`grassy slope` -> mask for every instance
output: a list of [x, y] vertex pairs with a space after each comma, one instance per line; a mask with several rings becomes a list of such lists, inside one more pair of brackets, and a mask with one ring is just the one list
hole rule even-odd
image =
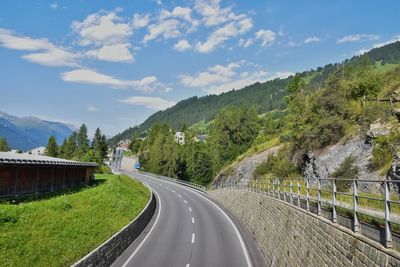
[[17, 205], [0, 202], [0, 266], [65, 266], [71, 264], [95, 248], [135, 218], [145, 206], [150, 196], [149, 190], [139, 182], [133, 181], [128, 176], [102, 175], [96, 175], [97, 185], [74, 190], [57, 195], [51, 195], [41, 200], [26, 200]]

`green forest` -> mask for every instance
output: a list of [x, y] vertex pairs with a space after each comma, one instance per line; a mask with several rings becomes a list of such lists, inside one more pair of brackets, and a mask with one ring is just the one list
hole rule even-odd
[[[364, 55], [347, 60], [340, 64], [328, 65], [318, 71], [300, 73], [286, 80], [267, 82], [268, 86], [276, 83], [283, 87], [281, 97], [275, 104], [280, 103], [278, 107], [272, 108], [266, 104], [264, 110], [252, 105], [238, 104], [243, 98], [220, 109], [215, 116], [209, 115], [208, 119], [213, 121], [206, 127], [209, 135], [206, 142], [196, 142], [193, 137], [197, 134], [196, 130], [204, 127], [187, 127], [167, 122], [179, 122], [178, 117], [170, 116], [167, 111], [155, 114], [153, 118], [162, 114], [171, 120], [166, 119], [163, 124], [156, 123], [150, 128], [146, 139], [137, 139], [137, 132], [131, 135], [133, 152], [137, 154], [144, 170], [160, 174], [203, 184], [207, 184], [224, 168], [245, 154], [264, 148], [274, 140], [274, 145], [281, 143], [285, 147], [275, 156], [271, 157], [256, 169], [255, 177], [270, 173], [276, 176], [300, 175], [301, 154], [324, 148], [340, 141], [366, 134], [370, 124], [378, 119], [383, 123], [397, 121], [392, 113], [397, 103], [369, 101], [371, 99], [392, 99], [400, 87], [400, 69], [397, 63], [400, 56], [400, 43], [398, 42], [381, 48], [375, 49]], [[399, 145], [400, 136], [396, 131], [389, 136], [379, 137], [373, 144], [373, 168], [384, 172], [390, 164]], [[247, 88], [224, 95], [211, 97], [225, 99], [239, 93], [247, 96], [247, 92], [255, 92], [255, 87], [262, 87], [267, 85], [257, 84]], [[182, 126], [186, 136], [186, 144], [178, 145], [174, 140], [174, 132]], [[173, 108], [180, 110], [195, 109], [199, 100], [194, 98], [187, 100], [192, 106], [184, 108], [182, 102]], [[352, 159], [347, 159], [345, 169], [353, 172], [357, 171], [352, 166]], [[339, 172], [335, 175], [346, 177], [347, 172]], [[270, 91], [264, 89], [264, 95], [269, 97]], [[182, 125], [191, 125], [187, 121]], [[323, 73], [329, 71], [329, 76]], [[261, 88], [257, 93], [262, 94]]]
[[[109, 144], [116, 145], [120, 140], [129, 139], [133, 136], [146, 136], [146, 132], [155, 124], [165, 123], [170, 127], [178, 130], [202, 121], [208, 122], [214, 119], [216, 115], [220, 110], [230, 106], [243, 106], [252, 107], [259, 114], [263, 114], [275, 110], [284, 110], [288, 106], [284, 99], [287, 94], [287, 87], [294, 77], [292, 76], [285, 79], [277, 79], [263, 83], [257, 83], [238, 90], [233, 90], [229, 92], [218, 95], [209, 95], [201, 97], [196, 96], [182, 101], [178, 103], [174, 106], [163, 111], [156, 112], [140, 125], [128, 129], [109, 139]], [[360, 56], [355, 56], [340, 63], [330, 64], [310, 70], [299, 73], [296, 75], [302, 78], [312, 90], [321, 87], [332, 73], [345, 66], [351, 66], [355, 64], [360, 60]], [[374, 68], [386, 71], [394, 68], [400, 61], [400, 42], [395, 42], [382, 47], [373, 49], [365, 54], [369, 59]]]

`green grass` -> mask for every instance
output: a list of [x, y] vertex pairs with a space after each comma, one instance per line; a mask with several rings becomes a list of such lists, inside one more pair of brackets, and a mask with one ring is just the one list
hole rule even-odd
[[37, 197], [26, 197], [13, 200], [1, 200], [0, 205], [0, 266], [68, 266], [84, 256], [126, 225], [140, 213], [150, 198], [150, 192], [145, 186], [138, 182], [131, 180], [128, 176], [105, 175], [97, 175], [93, 185]]
[[207, 123], [204, 119], [196, 123], [189, 127], [189, 129], [193, 131], [197, 134], [204, 134], [208, 133], [213, 122], [213, 120], [208, 122]]
[[394, 69], [400, 65], [398, 64], [393, 64], [389, 63], [382, 65], [382, 62], [380, 61], [376, 61], [374, 65], [374, 67], [378, 72], [385, 73], [390, 71]]

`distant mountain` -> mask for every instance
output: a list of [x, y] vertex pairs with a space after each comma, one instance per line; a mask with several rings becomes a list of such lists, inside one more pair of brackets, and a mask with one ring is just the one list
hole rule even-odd
[[[259, 114], [261, 114], [276, 109], [282, 109], [286, 107], [284, 99], [287, 85], [293, 77], [292, 76], [285, 79], [277, 79], [261, 83], [258, 82], [252, 85], [247, 86], [239, 90], [234, 90], [218, 95], [209, 95], [201, 97], [195, 96], [179, 102], [174, 106], [163, 111], [158, 111], [151, 116], [139, 126], [131, 127], [124, 131], [109, 139], [110, 144], [115, 144], [124, 139], [130, 138], [134, 135], [142, 135], [153, 125], [157, 123], [166, 123], [171, 127], [178, 129], [183, 127], [192, 125], [202, 120], [208, 121], [213, 119], [216, 114], [223, 108], [230, 106], [237, 106], [242, 105], [254, 107]], [[393, 64], [400, 64], [400, 42], [394, 42], [378, 48], [373, 49], [364, 54], [369, 58], [371, 63], [375, 63], [376, 67], [384, 67]], [[323, 67], [319, 67], [315, 70], [305, 71], [299, 74], [313, 88], [319, 88], [329, 76], [332, 73], [342, 64], [350, 64], [357, 63], [361, 56], [355, 56], [340, 63], [328, 64]]]
[[72, 126], [57, 122], [46, 121], [35, 117], [17, 117], [6, 113], [0, 112], [0, 137], [5, 137], [10, 145], [13, 149], [20, 149], [24, 151], [37, 147], [46, 145], [49, 137], [54, 134], [59, 144], [63, 141], [63, 139], [69, 136], [75, 128]]

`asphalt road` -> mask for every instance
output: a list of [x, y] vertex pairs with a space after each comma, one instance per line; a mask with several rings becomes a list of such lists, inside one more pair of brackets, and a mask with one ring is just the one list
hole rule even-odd
[[249, 233], [225, 210], [208, 198], [207, 195], [196, 190], [172, 182], [166, 181], [142, 174], [124, 172], [148, 184], [156, 194], [158, 204], [154, 216], [144, 231], [118, 259], [114, 262], [113, 266], [168, 267], [184, 267], [205, 266], [226, 267], [264, 266], [264, 262]]

